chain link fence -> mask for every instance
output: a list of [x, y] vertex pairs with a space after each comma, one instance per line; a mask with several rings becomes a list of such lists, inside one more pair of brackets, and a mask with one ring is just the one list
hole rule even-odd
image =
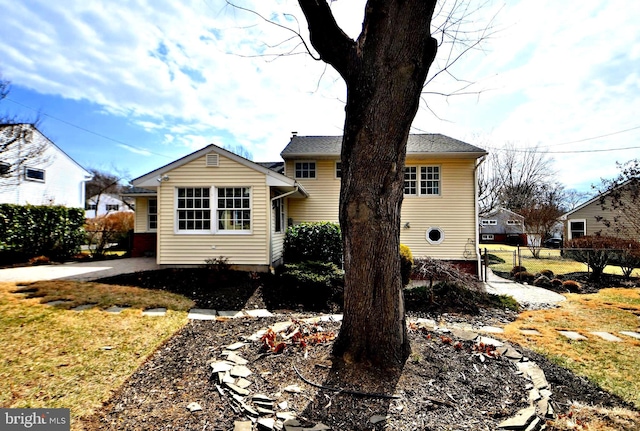
[[[541, 248], [537, 259], [528, 247], [522, 246], [493, 245], [481, 249], [483, 263], [497, 273], [510, 273], [515, 266], [525, 267], [528, 273], [538, 274], [546, 270], [551, 271], [555, 274], [564, 275], [578, 273], [585, 273], [589, 274], [593, 271], [588, 263], [578, 261], [570, 257], [574, 249], [557, 249]], [[604, 267], [604, 274], [623, 275], [623, 269], [618, 265], [611, 263]], [[593, 255], [593, 259], [599, 259], [602, 253], [603, 249], [578, 249], [588, 258]], [[608, 254], [612, 256], [616, 254], [625, 252], [625, 250], [603, 250]], [[640, 277], [640, 269], [636, 268], [631, 273], [631, 277]]]

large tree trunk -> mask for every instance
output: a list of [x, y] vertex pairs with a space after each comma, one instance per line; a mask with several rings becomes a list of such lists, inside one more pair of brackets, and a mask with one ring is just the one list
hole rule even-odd
[[400, 366], [407, 357], [410, 347], [407, 337], [399, 255], [400, 215], [403, 194], [406, 145], [411, 124], [417, 111], [423, 84], [437, 49], [436, 41], [430, 36], [430, 27], [435, 1], [415, 0], [371, 0], [367, 3], [362, 32], [357, 41], [349, 40], [337, 26], [325, 1], [299, 0], [309, 24], [312, 42], [324, 60], [333, 65], [346, 81], [347, 87], [346, 115], [342, 147], [342, 178], [340, 200], [340, 222], [344, 240], [345, 300], [342, 328], [334, 346], [334, 353], [348, 362], [368, 363], [380, 367]]

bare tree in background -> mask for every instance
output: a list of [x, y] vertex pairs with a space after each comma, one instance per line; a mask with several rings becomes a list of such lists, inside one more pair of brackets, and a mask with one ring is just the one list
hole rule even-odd
[[541, 202], [550, 197], [552, 192], [558, 194], [556, 177], [557, 173], [553, 168], [553, 159], [547, 153], [539, 151], [537, 147], [523, 149], [518, 147], [515, 142], [509, 142], [502, 148], [492, 151], [485, 162], [480, 168], [480, 192], [479, 197], [480, 213], [487, 213], [498, 207], [503, 207], [520, 214], [520, 210]]
[[[0, 111], [0, 186], [6, 189], [19, 185], [24, 180], [24, 169], [28, 166], [42, 168], [49, 164], [49, 160], [45, 154], [47, 147], [46, 142], [38, 142], [33, 139], [33, 128], [39, 123], [37, 119], [30, 123], [22, 121], [16, 116]], [[7, 97], [11, 89], [10, 82], [0, 77], [0, 103]]]
[[128, 175], [117, 171], [109, 172], [95, 168], [90, 168], [89, 171], [93, 177], [86, 183], [85, 193], [87, 200], [91, 199], [91, 203], [96, 205], [96, 217], [98, 214], [98, 210], [100, 201], [103, 195], [108, 194], [120, 195], [123, 190], [123, 182], [127, 179]]

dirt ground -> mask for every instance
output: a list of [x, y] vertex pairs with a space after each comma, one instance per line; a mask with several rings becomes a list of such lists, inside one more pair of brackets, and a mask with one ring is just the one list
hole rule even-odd
[[[300, 323], [303, 318], [317, 316], [319, 311], [333, 312], [337, 306], [326, 303], [311, 312], [298, 310], [306, 304], [293, 304], [301, 298], [286, 297], [286, 292], [277, 293], [259, 280], [216, 282], [205, 289], [204, 282], [185, 272], [120, 276], [106, 281], [152, 287], [178, 290], [196, 300], [198, 306], [223, 310], [261, 308], [290, 311], [268, 318], [244, 318], [221, 321], [192, 321], [157, 351], [97, 413], [83, 421], [87, 430], [234, 430], [234, 423], [250, 416], [234, 399], [233, 391], [219, 381], [220, 376], [209, 364], [225, 360], [230, 345], [241, 341], [245, 344], [233, 352], [247, 361], [246, 367], [252, 372], [245, 380], [250, 382], [243, 402], [254, 410], [258, 407], [266, 409], [263, 418], [281, 418], [280, 423], [290, 414], [295, 415], [303, 427], [323, 424], [334, 430], [494, 430], [501, 421], [528, 405], [528, 382], [507, 358], [492, 355], [491, 349], [480, 350], [472, 343], [447, 334], [410, 327], [412, 353], [401, 370], [382, 372], [354, 368], [331, 358], [331, 339], [339, 330], [340, 322]], [[553, 392], [552, 401], [557, 411], [564, 411], [574, 401], [594, 405], [630, 407], [627, 403], [533, 353], [515, 346], [517, 350], [534, 361], [544, 370]], [[434, 314], [415, 305], [409, 316], [430, 317], [442, 323], [463, 322], [479, 325], [506, 322], [515, 319], [515, 313], [493, 308], [479, 308], [476, 313], [458, 313], [450, 307], [447, 313]], [[291, 319], [303, 335], [276, 339], [273, 348], [283, 341], [284, 347], [277, 354], [261, 340], [247, 341], [248, 337], [270, 325]], [[202, 410], [190, 411], [189, 403], [197, 403]], [[257, 393], [265, 397], [252, 399]]]

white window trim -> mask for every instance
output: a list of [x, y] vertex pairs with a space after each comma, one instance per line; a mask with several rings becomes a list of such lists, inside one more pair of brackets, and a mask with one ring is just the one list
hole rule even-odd
[[[415, 197], [419, 196], [419, 189], [420, 191], [419, 182], [419, 166], [412, 165], [410, 166], [405, 166], [405, 169], [403, 173], [403, 193], [405, 197]], [[406, 189], [405, 184], [407, 182], [406, 178], [407, 172], [407, 170], [412, 168], [416, 169], [415, 170], [415, 179], [413, 180], [409, 180], [415, 182], [414, 189], [415, 187], [415, 193], [406, 193], [405, 190]]]
[[[44, 183], [46, 179], [46, 171], [43, 169], [35, 168], [26, 166], [24, 169], [24, 176], [25, 180], [37, 182]], [[27, 175], [28, 170], [40, 172], [44, 173], [43, 174], [43, 179], [32, 178]]]
[[583, 222], [584, 224], [584, 228], [583, 235], [586, 236], [587, 234], [587, 223], [586, 219], [570, 219], [569, 218], [567, 227], [568, 233], [567, 231], [568, 238], [569, 240], [573, 239], [571, 224], [574, 222]]
[[495, 239], [494, 234], [482, 234], [481, 237], [481, 239], [486, 241], [490, 241]]
[[[415, 185], [416, 193], [410, 194], [405, 193], [404, 196], [407, 197], [437, 198], [442, 196], [443, 181], [442, 176], [442, 169], [441, 165], [435, 164], [428, 164], [424, 165], [406, 165], [405, 168], [416, 168], [416, 174]], [[427, 168], [430, 167], [437, 167], [438, 169], [439, 178], [438, 182], [439, 184], [438, 188], [439, 192], [435, 194], [422, 193], [422, 180], [421, 176], [422, 172], [422, 168]], [[404, 189], [404, 173], [403, 175], [403, 191]]]
[[[187, 186], [176, 186], [174, 189], [174, 233], [178, 235], [209, 235], [215, 233], [214, 228], [215, 228], [213, 223], [217, 221], [213, 213], [214, 210], [211, 202], [214, 198], [212, 192], [212, 187], [192, 185]], [[206, 230], [183, 230], [179, 229], [179, 224], [178, 211], [180, 210], [178, 207], [178, 189], [181, 188], [192, 188], [209, 189], [210, 191], [209, 196], [210, 202], [209, 212], [210, 210], [210, 224], [213, 228]]]
[[522, 223], [518, 220], [507, 220], [506, 223], [508, 225], [519, 225]]
[[[316, 160], [295, 160], [293, 163], [293, 169], [294, 179], [305, 180], [317, 180], [318, 178], [318, 164]], [[297, 172], [296, 165], [299, 163], [314, 163], [315, 167], [314, 172], [315, 170], [315, 176], [313, 177], [299, 177], [297, 176]]]
[[[287, 228], [286, 224], [285, 205], [284, 198], [278, 198], [273, 201], [274, 203], [273, 211], [274, 213], [274, 224], [273, 228], [275, 233], [280, 234], [284, 234]], [[280, 230], [277, 230], [277, 221], [280, 220]], [[279, 206], [280, 211], [277, 210]]]
[[[419, 168], [417, 182], [418, 180], [418, 196], [425, 197], [441, 197], [442, 195], [443, 180], [442, 179], [442, 169], [441, 165], [433, 164], [427, 165], [420, 165]], [[422, 172], [422, 168], [426, 168], [430, 167], [438, 167], [438, 194], [427, 194], [429, 193], [422, 194], [421, 189], [422, 191], [422, 180], [421, 176]]]
[[[426, 232], [425, 237], [427, 241], [428, 242], [433, 245], [437, 245], [441, 244], [444, 240], [445, 238], [445, 234], [442, 228], [441, 228], [437, 226], [433, 226], [428, 228]], [[429, 233], [434, 230], [436, 230], [440, 232], [441, 236], [439, 240], [438, 241], [434, 241], [429, 238]]]
[[[253, 187], [244, 185], [217, 185], [213, 187], [213, 199], [215, 199], [212, 206], [212, 233], [219, 235], [249, 235], [253, 234], [254, 221], [253, 200]], [[246, 230], [227, 230], [218, 228], [218, 190], [226, 188], [245, 188], [249, 189], [249, 193], [250, 229]]]
[[[342, 176], [342, 172], [341, 161], [336, 161], [334, 167], [334, 171], [335, 179], [341, 180]], [[340, 164], [340, 176], [338, 176], [338, 167]], [[317, 164], [316, 167], [317, 169]], [[317, 178], [317, 173], [316, 176]]]
[[[148, 198], [147, 201], [147, 231], [150, 232], [156, 232], [159, 220], [158, 213], [158, 201], [157, 197], [153, 198]], [[154, 213], [150, 213], [149, 210], [150, 206], [149, 202], [154, 199], [156, 202], [156, 212]], [[150, 221], [149, 217], [153, 214], [155, 214], [156, 218], [156, 228], [151, 228], [150, 225]]]
[[496, 225], [497, 225], [497, 220], [493, 219], [485, 219], [480, 221], [483, 226]]

